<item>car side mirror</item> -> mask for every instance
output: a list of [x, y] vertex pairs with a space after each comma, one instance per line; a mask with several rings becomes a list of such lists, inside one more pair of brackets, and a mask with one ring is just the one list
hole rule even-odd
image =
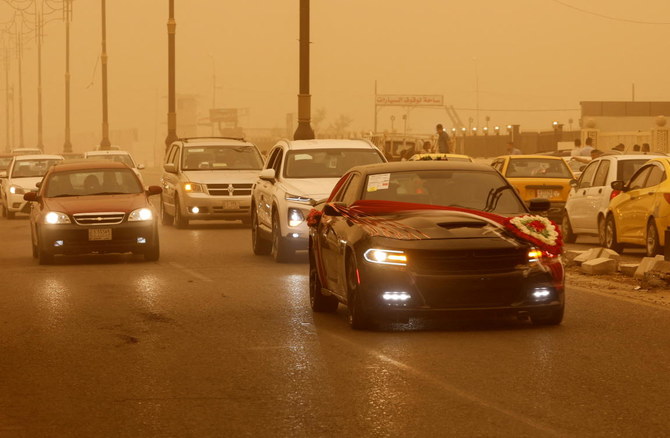
[[312, 199], [310, 202], [310, 203], [313, 207], [324, 203], [328, 201], [328, 198], [322, 198], [324, 199], [316, 200]]
[[273, 182], [275, 181], [276, 177], [275, 170], [270, 168], [268, 169], [264, 169], [260, 172], [259, 177], [262, 180]]
[[162, 189], [160, 186], [149, 186], [146, 191], [147, 195], [151, 196], [152, 195], [156, 195], [161, 194], [163, 190]]
[[578, 184], [578, 181], [575, 179], [571, 179], [569, 182], [570, 186], [573, 186], [571, 187], [576, 188]]
[[137, 169], [141, 170], [145, 169], [145, 165], [143, 164], [138, 164], [137, 167]]
[[43, 183], [43, 181], [40, 181], [35, 184], [38, 189], [41, 188], [41, 187]]
[[545, 198], [534, 198], [529, 201], [529, 210], [534, 213], [542, 212], [549, 210], [551, 205], [549, 200]]
[[26, 201], [31, 202], [35, 202], [39, 199], [38, 198], [37, 192], [28, 192], [24, 194], [23, 199]]
[[163, 168], [166, 172], [176, 174], [177, 172], [176, 167], [174, 163], [165, 163], [163, 166]]
[[323, 209], [323, 213], [329, 216], [337, 217], [342, 215], [340, 211], [336, 209], [336, 206], [342, 206], [345, 204], [341, 203], [329, 203], [325, 205]]
[[623, 192], [627, 191], [624, 181], [618, 180], [614, 181], [612, 181], [611, 184], [610, 183], [612, 189], [615, 190]]

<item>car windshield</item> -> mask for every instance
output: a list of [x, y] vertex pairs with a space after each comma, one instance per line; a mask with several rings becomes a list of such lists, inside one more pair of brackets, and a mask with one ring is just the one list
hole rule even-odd
[[88, 156], [85, 158], [92, 160], [106, 160], [123, 163], [134, 169], [135, 165], [130, 155], [124, 154], [93, 154]]
[[263, 160], [257, 149], [252, 146], [190, 146], [184, 148], [184, 152], [182, 158], [182, 170], [260, 170], [263, 165]]
[[49, 167], [61, 161], [60, 159], [33, 159], [29, 160], [15, 160], [10, 176], [12, 178], [30, 178], [41, 177], [45, 175]]
[[134, 173], [131, 169], [85, 169], [73, 171], [52, 173], [45, 183], [45, 198], [117, 194], [137, 194], [142, 192], [143, 188]]
[[485, 211], [504, 215], [526, 213], [525, 207], [509, 184], [496, 172], [469, 170], [426, 170], [424, 171], [407, 171], [368, 175], [362, 194], [362, 199], [369, 200], [394, 201], [456, 207]]
[[514, 158], [510, 160], [505, 177], [520, 178], [574, 178], [564, 160], [560, 159], [547, 159], [539, 158]]
[[380, 163], [383, 161], [379, 153], [373, 149], [317, 149], [315, 150], [300, 150], [290, 151], [286, 157], [284, 167], [284, 176], [287, 178], [339, 178], [350, 169], [355, 166], [362, 165]]

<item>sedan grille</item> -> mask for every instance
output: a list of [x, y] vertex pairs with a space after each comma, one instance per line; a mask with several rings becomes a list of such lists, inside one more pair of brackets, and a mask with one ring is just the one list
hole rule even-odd
[[527, 248], [498, 248], [440, 251], [418, 251], [410, 253], [410, 269], [419, 274], [480, 274], [509, 272], [514, 271], [517, 265], [527, 264]]
[[210, 195], [215, 196], [250, 196], [251, 194], [253, 184], [250, 183], [246, 184], [237, 184], [207, 184], [207, 189]]
[[102, 225], [109, 225], [118, 224], [122, 222], [126, 214], [122, 212], [102, 212], [100, 213], [79, 213], [73, 215], [75, 222], [80, 225], [89, 225], [93, 226]]

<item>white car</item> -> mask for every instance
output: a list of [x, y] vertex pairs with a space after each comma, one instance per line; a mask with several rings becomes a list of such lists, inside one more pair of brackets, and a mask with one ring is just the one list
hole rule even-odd
[[617, 194], [610, 186], [611, 182], [617, 180], [627, 181], [643, 164], [653, 157], [652, 155], [625, 155], [604, 155], [593, 160], [585, 167], [576, 183], [572, 187], [565, 205], [565, 213], [562, 220], [562, 226], [563, 238], [566, 243], [574, 243], [578, 235], [598, 235], [601, 246], [605, 244], [605, 218], [610, 199]]
[[20, 155], [37, 155], [45, 153], [40, 149], [38, 148], [13, 148], [10, 153], [15, 156]]
[[40, 154], [38, 155], [21, 155], [15, 156], [6, 171], [0, 171], [0, 184], [3, 207], [2, 210], [3, 215], [9, 219], [14, 219], [16, 213], [29, 213], [30, 205], [22, 198], [26, 192], [37, 191], [37, 185], [46, 173], [49, 167], [63, 160], [63, 157], [59, 155], [52, 155]]
[[252, 192], [252, 247], [255, 254], [259, 255], [271, 253], [276, 262], [290, 261], [296, 250], [307, 250], [309, 235], [306, 219], [313, 205], [318, 201], [328, 197], [341, 176], [354, 166], [385, 162], [386, 160], [380, 150], [368, 140], [328, 139], [280, 141], [271, 150]]
[[136, 164], [136, 163], [129, 152], [120, 150], [97, 150], [84, 153], [84, 159], [109, 160], [125, 164], [132, 169], [139, 178], [143, 185], [144, 185], [140, 170], [144, 169], [144, 164]]

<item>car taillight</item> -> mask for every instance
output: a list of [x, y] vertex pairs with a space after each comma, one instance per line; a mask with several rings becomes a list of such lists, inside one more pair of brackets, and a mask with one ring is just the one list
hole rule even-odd
[[666, 202], [670, 203], [670, 193], [664, 193], [663, 196]]
[[617, 196], [622, 192], [618, 190], [612, 190], [611, 194], [610, 195], [610, 200], [611, 200]]

